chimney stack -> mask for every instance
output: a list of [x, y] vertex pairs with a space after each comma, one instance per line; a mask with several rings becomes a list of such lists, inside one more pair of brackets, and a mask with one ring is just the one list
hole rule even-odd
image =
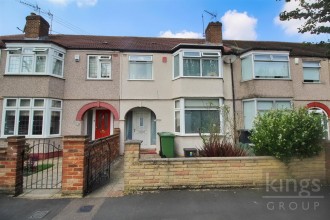
[[222, 44], [222, 23], [220, 22], [210, 22], [207, 27], [205, 31], [206, 39], [207, 42], [213, 44]]
[[34, 14], [36, 13], [31, 13], [30, 15], [26, 17], [26, 24], [24, 30], [25, 34], [25, 38], [30, 39], [45, 39], [48, 37], [49, 29], [50, 25], [49, 24], [44, 18], [39, 15]]

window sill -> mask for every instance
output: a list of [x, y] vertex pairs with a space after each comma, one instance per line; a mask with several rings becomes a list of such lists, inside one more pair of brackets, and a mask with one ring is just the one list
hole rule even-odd
[[318, 82], [303, 82], [303, 84], [322, 84], [324, 83]]
[[153, 79], [129, 79], [126, 81], [156, 81]]
[[42, 77], [47, 76], [52, 77], [60, 79], [64, 79], [62, 80], [66, 79], [62, 76], [53, 75], [49, 74], [30, 74], [14, 73], [5, 73], [4, 76], [18, 76], [22, 77], [29, 76], [44, 76]]
[[87, 78], [86, 81], [113, 81], [113, 79], [105, 79], [91, 78]]
[[255, 78], [251, 79], [243, 80], [240, 82], [246, 82], [255, 80], [259, 81], [260, 80], [268, 80], [283, 81], [292, 81], [292, 79], [290, 78]]
[[213, 76], [215, 77], [210, 76], [206, 77], [196, 76], [181, 76], [179, 77], [173, 78], [172, 81], [174, 81], [180, 79], [219, 79], [223, 80], [223, 77]]

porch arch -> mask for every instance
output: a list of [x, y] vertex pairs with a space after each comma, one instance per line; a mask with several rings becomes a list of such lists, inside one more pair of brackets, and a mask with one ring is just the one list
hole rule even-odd
[[330, 110], [325, 104], [318, 102], [312, 102], [308, 104], [307, 103], [307, 108], [319, 108], [325, 111], [329, 119], [330, 115]]
[[96, 101], [98, 102], [93, 102], [86, 104], [81, 108], [80, 109], [77, 114], [76, 119], [77, 121], [81, 121], [83, 120], [83, 116], [86, 111], [92, 108], [99, 108], [101, 107], [107, 109], [111, 111], [113, 115], [115, 120], [119, 120], [119, 116], [118, 112], [115, 108], [115, 107], [110, 104], [104, 102]]

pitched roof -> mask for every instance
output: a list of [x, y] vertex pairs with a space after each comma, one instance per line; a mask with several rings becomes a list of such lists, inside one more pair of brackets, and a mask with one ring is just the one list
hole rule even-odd
[[[50, 35], [47, 40], [25, 40], [23, 35], [10, 35], [6, 36], [0, 36], [0, 48], [5, 48], [5, 42], [51, 42], [59, 45], [67, 49], [109, 50], [118, 51], [128, 51], [151, 52], [159, 52], [172, 53], [180, 45], [190, 45], [208, 47], [215, 47], [219, 48], [219, 46], [207, 44], [204, 39], [174, 38], [144, 37], [111, 36], [74, 35]], [[280, 42], [260, 41], [223, 40], [224, 53], [228, 53], [233, 52], [239, 54], [252, 50], [285, 50], [290, 51], [291, 56], [320, 57], [330, 57], [330, 56], [326, 54], [327, 50], [326, 48], [320, 46], [301, 43]]]

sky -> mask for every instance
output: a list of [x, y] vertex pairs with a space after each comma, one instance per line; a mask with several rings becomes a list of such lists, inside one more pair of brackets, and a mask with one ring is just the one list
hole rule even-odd
[[[306, 41], [311, 42], [326, 41], [330, 35], [299, 34], [297, 29], [304, 21], [279, 21], [278, 14], [285, 9], [295, 9], [299, 1], [292, 1], [288, 3], [284, 0], [168, 0], [25, 0], [0, 0], [1, 9], [0, 18], [0, 35], [21, 34], [24, 28], [26, 16], [33, 12], [42, 16], [52, 25], [52, 34], [66, 34], [124, 36], [165, 37], [176, 37], [199, 38], [203, 37], [203, 19], [205, 28], [210, 21], [220, 21], [223, 25], [223, 39], [236, 40], [301, 42]], [[40, 11], [36, 10], [27, 4], [34, 6], [38, 5]], [[47, 13], [53, 14], [53, 20]], [[216, 15], [216, 17], [210, 15], [209, 13]]]

